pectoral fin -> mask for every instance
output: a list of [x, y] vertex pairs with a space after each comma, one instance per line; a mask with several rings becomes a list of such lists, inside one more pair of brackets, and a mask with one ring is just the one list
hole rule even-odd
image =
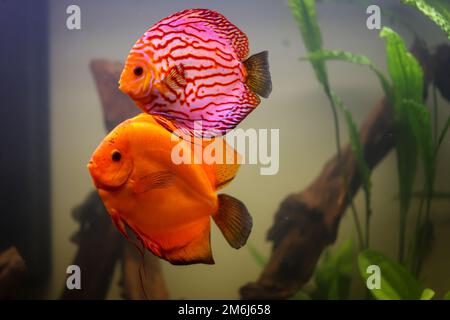
[[217, 214], [212, 217], [227, 241], [233, 248], [238, 249], [245, 244], [250, 234], [252, 226], [252, 218], [244, 204], [239, 200], [223, 193], [218, 196], [219, 204], [219, 209]]
[[174, 173], [170, 171], [160, 171], [151, 173], [144, 176], [135, 181], [134, 192], [137, 194], [147, 192], [153, 189], [157, 189], [166, 188], [172, 183], [175, 177]]
[[164, 79], [165, 84], [169, 87], [175, 90], [186, 87], [187, 84], [185, 76], [185, 72], [184, 67], [182, 64], [177, 64], [179, 65], [174, 65], [168, 72], [168, 74]]

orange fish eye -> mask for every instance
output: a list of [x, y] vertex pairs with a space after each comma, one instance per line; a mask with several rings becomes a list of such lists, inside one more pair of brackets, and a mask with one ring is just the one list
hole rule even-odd
[[138, 67], [135, 67], [133, 71], [136, 76], [140, 76], [142, 75], [144, 70], [143, 69], [141, 66], [136, 66]]
[[114, 150], [111, 155], [111, 157], [112, 161], [117, 162], [119, 162], [121, 159], [121, 155], [120, 151], [116, 150]]

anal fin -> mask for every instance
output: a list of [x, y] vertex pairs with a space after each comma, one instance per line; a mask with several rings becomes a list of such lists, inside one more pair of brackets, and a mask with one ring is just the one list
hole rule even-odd
[[110, 215], [116, 227], [123, 236], [127, 239], [129, 239], [129, 237], [126, 231], [126, 226], [122, 219], [121, 219], [120, 215], [118, 211], [114, 209], [113, 208], [110, 212]]
[[[186, 265], [199, 263], [208, 264], [215, 264], [212, 254], [210, 242], [210, 217], [206, 216], [174, 232], [168, 233], [163, 236], [155, 236], [152, 240], [153, 242], [158, 244], [159, 250], [156, 252], [147, 246], [153, 253], [175, 265]], [[148, 241], [144, 241], [146, 244]]]

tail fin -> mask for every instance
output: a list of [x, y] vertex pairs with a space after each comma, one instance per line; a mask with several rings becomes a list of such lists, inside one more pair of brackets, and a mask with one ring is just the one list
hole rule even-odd
[[268, 56], [268, 51], [263, 51], [251, 56], [243, 62], [248, 74], [246, 82], [250, 89], [262, 97], [268, 98], [272, 90], [272, 86], [271, 77], [269, 69]]
[[238, 249], [245, 244], [250, 234], [252, 227], [252, 219], [245, 205], [237, 199], [225, 194], [218, 195], [219, 203], [219, 210], [217, 214], [212, 217], [227, 241], [233, 248]]

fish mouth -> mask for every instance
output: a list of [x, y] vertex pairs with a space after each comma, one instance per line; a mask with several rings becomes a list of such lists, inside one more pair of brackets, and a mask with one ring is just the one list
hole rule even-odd
[[94, 172], [93, 171], [99, 166], [92, 160], [90, 160], [87, 165], [87, 167], [89, 171], [91, 174], [92, 176]]
[[98, 165], [92, 160], [90, 160], [87, 165], [88, 171], [89, 169], [90, 174], [93, 179], [94, 184], [97, 189], [105, 189], [108, 187], [101, 183], [97, 177], [96, 170], [98, 167]]
[[118, 89], [123, 92], [124, 92], [124, 88], [125, 90], [123, 83], [124, 82], [119, 81], [118, 84]]
[[109, 191], [118, 190], [122, 186], [113, 186], [102, 183], [100, 179], [98, 178], [98, 174], [96, 170], [99, 166], [92, 160], [91, 159], [87, 165], [87, 166], [95, 186], [98, 189]]
[[94, 186], [95, 184], [96, 188], [100, 188], [100, 182], [99, 184], [97, 177], [96, 179], [96, 175], [95, 171], [98, 167], [98, 165], [92, 160], [90, 160], [87, 165], [87, 167], [91, 176], [93, 178]]
[[134, 93], [130, 87], [127, 83], [123, 81], [119, 81], [118, 84], [118, 88], [121, 92], [131, 96], [135, 95], [134, 94]]

